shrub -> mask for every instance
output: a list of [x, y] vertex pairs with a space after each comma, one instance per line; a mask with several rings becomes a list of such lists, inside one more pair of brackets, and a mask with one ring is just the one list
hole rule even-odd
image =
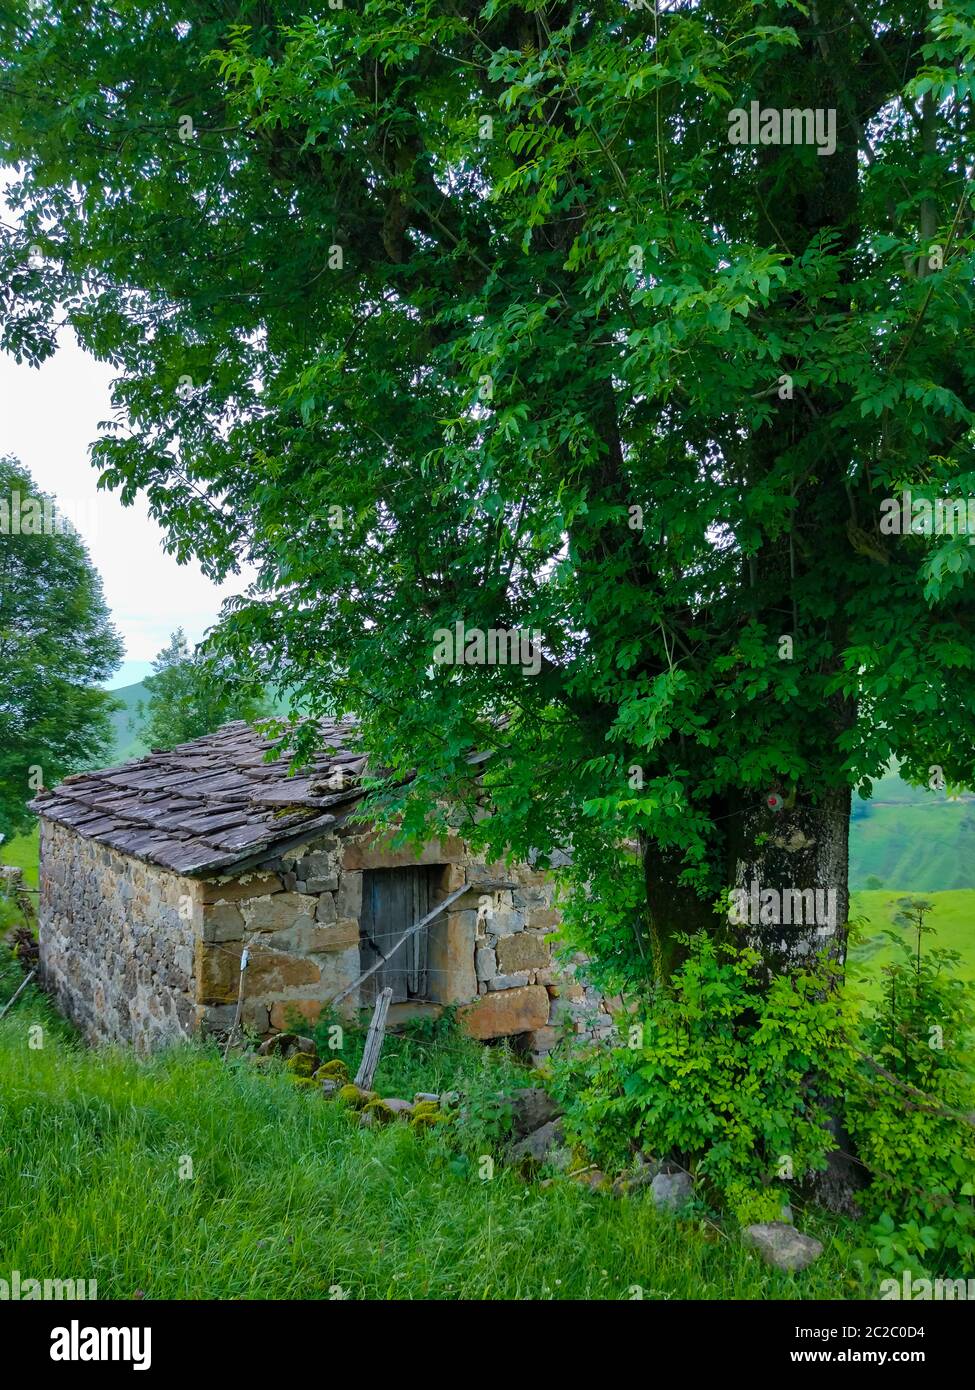
[[780, 976], [765, 992], [758, 975], [759, 953], [716, 942], [703, 933], [685, 939], [689, 957], [674, 977], [672, 993], [659, 995], [650, 1012], [630, 1029], [629, 1047], [591, 1053], [555, 1069], [555, 1085], [567, 1109], [570, 1133], [609, 1168], [624, 1166], [635, 1146], [658, 1157], [673, 1156], [698, 1177], [722, 1204], [747, 1207], [764, 1191], [770, 1199], [764, 1208], [778, 1210], [782, 1200], [768, 1189], [783, 1178], [798, 1178], [824, 1167], [831, 1140], [825, 1124], [842, 1091], [841, 1076], [848, 1067], [850, 1026], [841, 994], [833, 988], [832, 968], [826, 961], [794, 977]]
[[835, 1141], [826, 1123], [836, 1117], [845, 1124], [867, 1184], [856, 1196], [869, 1242], [858, 1254], [863, 1262], [911, 1268], [914, 1274], [962, 1276], [975, 1258], [975, 1087], [971, 1049], [975, 1017], [975, 989], [956, 974], [957, 953], [922, 949], [928, 903], [908, 898], [897, 921], [912, 937], [891, 931], [900, 957], [889, 967], [883, 1000], [861, 1018], [826, 959], [793, 977], [778, 976], [766, 992], [759, 981], [757, 952], [715, 942], [703, 933], [686, 940], [689, 957], [644, 1019], [632, 1026], [628, 1047], [581, 1051], [555, 1065], [552, 1087], [566, 1107], [567, 1134], [611, 1172], [631, 1163], [634, 1150], [677, 1160], [695, 1175], [707, 1196], [741, 1223], [778, 1219], [788, 1184], [823, 1169]]
[[917, 1274], [960, 1274], [971, 1268], [975, 1254], [975, 1086], [971, 1045], [975, 1031], [975, 988], [956, 973], [961, 957], [948, 950], [923, 951], [924, 939], [931, 930], [924, 921], [931, 905], [922, 899], [902, 899], [896, 923], [902, 931], [887, 931], [898, 956], [885, 970], [884, 997], [867, 1015], [863, 1031], [865, 1059], [854, 1075], [846, 1106], [846, 1123], [859, 1157], [871, 1172], [871, 1182], [860, 1200], [881, 1265], [907, 1265]]

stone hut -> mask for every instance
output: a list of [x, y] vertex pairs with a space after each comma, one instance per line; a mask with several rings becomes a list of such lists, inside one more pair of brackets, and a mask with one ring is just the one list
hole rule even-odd
[[[338, 993], [355, 985], [339, 1006], [346, 1016], [371, 1005], [379, 988], [393, 988], [389, 1024], [456, 1006], [465, 1028], [477, 1039], [513, 1038], [536, 1058], [552, 1049], [562, 1029], [604, 1037], [612, 1026], [602, 1000], [577, 975], [581, 959], [556, 968], [551, 947], [559, 922], [551, 879], [527, 866], [484, 865], [459, 838], [426, 843], [419, 855], [349, 817], [360, 798], [365, 757], [355, 746], [354, 724], [324, 721], [324, 750], [294, 776], [285, 760], [264, 761], [270, 742], [239, 721], [184, 745], [119, 766], [76, 775], [37, 796], [32, 806], [40, 818], [39, 936], [42, 976], [61, 1008], [91, 1041], [126, 1041], [142, 1053], [197, 1032], [227, 1035], [241, 995], [241, 1024], [259, 1037], [288, 1027], [299, 1017], [312, 1024]], [[360, 986], [364, 970], [387, 954], [407, 929], [442, 903], [447, 905]]]

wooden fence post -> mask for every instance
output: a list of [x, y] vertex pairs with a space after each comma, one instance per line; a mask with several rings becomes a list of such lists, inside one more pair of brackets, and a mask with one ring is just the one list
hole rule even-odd
[[370, 1089], [375, 1074], [384, 1040], [386, 1019], [392, 998], [392, 989], [388, 986], [382, 990], [377, 998], [373, 1015], [368, 1031], [363, 1056], [355, 1078], [355, 1085], [365, 1090]]

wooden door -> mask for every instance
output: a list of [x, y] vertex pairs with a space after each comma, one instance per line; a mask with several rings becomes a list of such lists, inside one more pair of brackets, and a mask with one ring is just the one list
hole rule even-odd
[[[425, 866], [365, 871], [363, 879], [363, 897], [360, 927], [360, 963], [363, 970], [374, 964], [378, 956], [389, 951], [399, 937], [431, 909], [432, 901], [430, 871]], [[403, 1002], [410, 998], [426, 999], [428, 986], [428, 928], [424, 927], [407, 940], [363, 985], [361, 995], [362, 1005], [372, 1004], [382, 988], [392, 988], [392, 1002]]]

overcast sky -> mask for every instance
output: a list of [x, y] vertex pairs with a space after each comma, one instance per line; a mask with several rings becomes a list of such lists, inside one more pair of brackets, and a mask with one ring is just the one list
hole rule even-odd
[[98, 421], [109, 418], [112, 369], [83, 354], [70, 331], [63, 333], [61, 350], [38, 370], [16, 363], [13, 358], [0, 352], [0, 454], [15, 455], [30, 472], [39, 488], [61, 500], [84, 541], [103, 581], [106, 599], [126, 648], [124, 665], [109, 683], [113, 688], [129, 684], [150, 673], [150, 664], [175, 628], [182, 625], [191, 643], [198, 641], [216, 618], [222, 597], [243, 587], [240, 578], [220, 590], [193, 564], [181, 566], [163, 551], [161, 531], [141, 497], [132, 507], [123, 507], [114, 494], [96, 491], [97, 472], [89, 463], [88, 446], [98, 435]]

